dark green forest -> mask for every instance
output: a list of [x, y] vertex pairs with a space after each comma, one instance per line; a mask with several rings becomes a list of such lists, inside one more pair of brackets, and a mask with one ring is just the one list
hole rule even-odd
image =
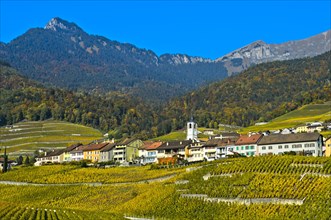
[[118, 92], [100, 93], [75, 92], [57, 88], [47, 88], [22, 76], [7, 63], [0, 61], [0, 126], [16, 123], [25, 119], [34, 121], [52, 119], [66, 121], [91, 126], [110, 133], [111, 137], [119, 138], [127, 136], [133, 136], [145, 139], [155, 137], [185, 127], [187, 120], [193, 115], [199, 126], [217, 128], [219, 123], [247, 126], [259, 121], [267, 121], [309, 103], [331, 100], [330, 71], [331, 67], [330, 52], [316, 57], [287, 61], [275, 62], [257, 65], [237, 75], [194, 91], [184, 96], [158, 106], [151, 106], [141, 99], [131, 95]]
[[169, 127], [175, 119], [180, 128], [185, 125], [186, 120], [192, 113], [199, 126], [203, 126], [213, 128], [218, 128], [219, 123], [243, 126], [251, 125], [258, 121], [267, 121], [286, 113], [306, 104], [331, 100], [331, 84], [330, 80], [331, 60], [331, 52], [326, 53], [312, 58], [308, 58], [286, 61], [279, 61], [257, 65], [248, 69], [240, 74], [212, 84], [192, 92], [182, 97], [172, 101], [164, 108], [164, 114], [168, 120]]

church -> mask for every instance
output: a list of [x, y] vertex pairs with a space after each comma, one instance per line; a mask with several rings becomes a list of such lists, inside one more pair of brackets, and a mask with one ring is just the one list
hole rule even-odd
[[191, 119], [187, 124], [187, 136], [186, 140], [191, 140], [195, 142], [199, 142], [198, 135], [197, 122], [196, 124], [193, 120], [193, 117], [191, 117]]

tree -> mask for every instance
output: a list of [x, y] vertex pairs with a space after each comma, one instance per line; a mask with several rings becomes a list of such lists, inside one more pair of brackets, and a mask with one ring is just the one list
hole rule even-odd
[[5, 146], [4, 159], [3, 167], [2, 171], [3, 173], [7, 172], [8, 166], [8, 158], [6, 152], [6, 148]]
[[29, 156], [26, 156], [24, 163], [26, 165], [30, 165], [30, 161]]
[[23, 163], [23, 158], [21, 154], [17, 159], [17, 163], [18, 165], [22, 165]]

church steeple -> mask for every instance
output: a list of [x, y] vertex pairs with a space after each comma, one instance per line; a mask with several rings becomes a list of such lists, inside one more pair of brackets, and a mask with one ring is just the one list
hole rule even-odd
[[193, 117], [191, 114], [191, 118], [190, 120], [187, 124], [187, 138], [185, 139], [195, 141], [199, 142], [198, 137], [197, 123], [194, 122]]

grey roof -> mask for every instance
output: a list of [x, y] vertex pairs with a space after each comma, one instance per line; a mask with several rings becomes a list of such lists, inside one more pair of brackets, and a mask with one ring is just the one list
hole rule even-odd
[[106, 152], [111, 150], [118, 144], [114, 143], [110, 143], [104, 147], [100, 152]]
[[283, 143], [291, 143], [300, 142], [317, 141], [318, 139], [321, 135], [318, 133], [298, 133], [296, 134], [275, 134], [267, 136], [263, 136], [258, 145], [278, 144]]
[[190, 140], [186, 140], [184, 141], [176, 141], [166, 142], [161, 145], [156, 149], [158, 150], [175, 149], [182, 149], [191, 144], [193, 142]]

